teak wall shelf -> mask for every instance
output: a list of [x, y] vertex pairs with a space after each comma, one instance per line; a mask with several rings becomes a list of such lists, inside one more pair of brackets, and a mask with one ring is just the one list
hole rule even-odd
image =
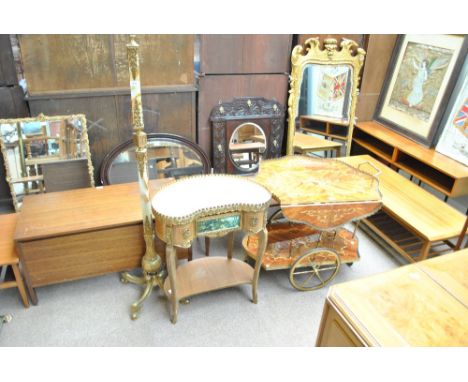
[[397, 170], [401, 169], [449, 197], [456, 197], [468, 194], [468, 167], [431, 149], [426, 148], [417, 143], [394, 132], [375, 121], [359, 122], [354, 129], [353, 138], [352, 155], [368, 154]]

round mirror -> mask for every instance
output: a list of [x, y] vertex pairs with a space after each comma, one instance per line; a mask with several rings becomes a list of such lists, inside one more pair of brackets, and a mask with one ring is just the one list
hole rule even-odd
[[239, 171], [246, 172], [254, 172], [258, 167], [261, 159], [265, 153], [267, 148], [266, 141], [266, 136], [262, 128], [258, 125], [249, 121], [236, 127], [231, 136], [229, 143], [229, 153], [232, 163]]
[[[205, 154], [201, 150], [198, 146], [182, 137], [170, 134], [157, 134], [148, 134], [147, 150], [148, 162], [148, 173], [149, 179], [164, 178], [168, 177], [179, 178], [187, 176], [208, 173], [209, 171], [209, 164]], [[130, 140], [117, 147], [108, 155], [104, 161], [101, 173], [101, 177], [103, 184], [118, 184], [138, 181], [137, 163], [134, 143]]]

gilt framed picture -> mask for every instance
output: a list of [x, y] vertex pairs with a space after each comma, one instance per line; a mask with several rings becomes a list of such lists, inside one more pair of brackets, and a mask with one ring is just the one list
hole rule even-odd
[[464, 35], [400, 35], [397, 40], [377, 106], [375, 119], [405, 136], [428, 147], [433, 146], [436, 133], [467, 52], [468, 40]]
[[441, 134], [435, 150], [441, 153], [468, 166], [468, 58], [466, 58], [464, 64], [453, 92], [448, 104], [447, 109], [442, 119], [441, 128]]

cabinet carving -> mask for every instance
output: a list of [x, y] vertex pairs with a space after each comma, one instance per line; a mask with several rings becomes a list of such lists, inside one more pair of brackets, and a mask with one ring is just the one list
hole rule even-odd
[[259, 161], [280, 156], [283, 136], [284, 107], [276, 101], [263, 98], [236, 98], [231, 102], [220, 102], [211, 112], [210, 119], [212, 126], [212, 139], [213, 165], [215, 173], [228, 173], [245, 174], [257, 171]]

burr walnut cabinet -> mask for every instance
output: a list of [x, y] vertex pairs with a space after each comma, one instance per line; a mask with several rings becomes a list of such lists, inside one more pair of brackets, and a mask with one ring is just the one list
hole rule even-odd
[[366, 278], [332, 286], [327, 297], [317, 340], [317, 346], [468, 346], [468, 249], [457, 252]]

